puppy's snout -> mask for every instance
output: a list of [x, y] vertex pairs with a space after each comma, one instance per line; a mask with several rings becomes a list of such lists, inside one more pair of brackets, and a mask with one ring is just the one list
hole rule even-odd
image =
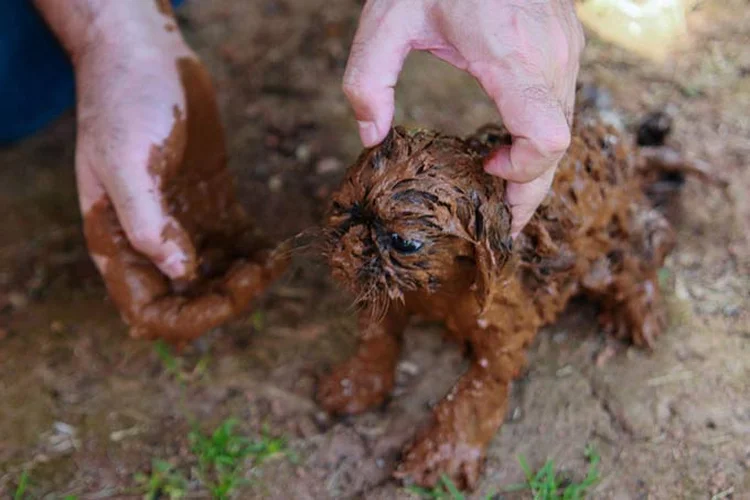
[[334, 279], [345, 286], [350, 289], [355, 290], [359, 287], [359, 283], [364, 265], [363, 256], [367, 250], [367, 246], [365, 241], [366, 233], [365, 229], [361, 227], [352, 227], [338, 238], [334, 244], [329, 258], [329, 262]]

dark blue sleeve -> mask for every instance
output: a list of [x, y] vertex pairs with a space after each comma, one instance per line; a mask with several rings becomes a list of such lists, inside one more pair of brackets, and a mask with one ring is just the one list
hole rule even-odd
[[[67, 56], [29, 0], [0, 0], [0, 145], [16, 141], [37, 131], [72, 107], [75, 101], [73, 71]], [[177, 7], [185, 0], [172, 0], [172, 4]]]

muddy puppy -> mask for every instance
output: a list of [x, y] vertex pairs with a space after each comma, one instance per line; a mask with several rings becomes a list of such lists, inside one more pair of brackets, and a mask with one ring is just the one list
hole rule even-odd
[[461, 487], [473, 488], [479, 479], [487, 445], [503, 422], [511, 382], [525, 366], [525, 351], [541, 327], [554, 321], [574, 295], [584, 293], [601, 304], [601, 321], [608, 332], [648, 348], [665, 328], [665, 317], [656, 274], [676, 242], [670, 223], [653, 207], [644, 190], [662, 177], [652, 175], [654, 169], [696, 170], [679, 162], [662, 161], [660, 151], [650, 148], [643, 154], [614, 130], [599, 123], [575, 126], [571, 148], [559, 166], [552, 190], [517, 240], [510, 239], [511, 212], [504, 198], [504, 181], [484, 172], [482, 160], [496, 148], [510, 144], [510, 136], [501, 128], [488, 125], [466, 140], [421, 130], [393, 129], [382, 145], [365, 151], [347, 173], [338, 191], [334, 193], [327, 222], [329, 261], [335, 278], [359, 298], [361, 343], [355, 356], [337, 367], [319, 384], [318, 401], [332, 414], [360, 413], [383, 402], [393, 387], [402, 333], [411, 315], [443, 321], [453, 339], [470, 347], [471, 367], [435, 408], [433, 422], [405, 452], [396, 476], [430, 487], [445, 473]]

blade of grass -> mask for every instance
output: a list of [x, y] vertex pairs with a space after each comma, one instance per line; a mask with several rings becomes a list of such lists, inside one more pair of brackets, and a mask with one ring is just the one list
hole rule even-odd
[[19, 482], [14, 495], [14, 500], [23, 500], [25, 497], [26, 491], [28, 487], [29, 481], [29, 475], [27, 471], [23, 471], [19, 480]]

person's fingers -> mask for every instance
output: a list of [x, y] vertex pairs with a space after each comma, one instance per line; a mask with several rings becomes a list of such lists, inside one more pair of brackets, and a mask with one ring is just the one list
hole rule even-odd
[[[128, 158], [137, 163], [140, 159], [131, 155], [119, 154], [104, 149], [95, 154], [83, 143], [80, 147], [76, 158], [81, 207], [85, 218], [90, 207], [105, 197], [109, 198], [125, 233], [133, 248], [148, 258], [166, 275], [172, 279], [186, 278], [193, 273], [195, 265], [195, 251], [188, 235], [176, 220], [168, 214], [158, 184], [158, 178], [145, 168], [137, 168], [127, 165], [123, 168], [93, 169], [94, 161], [117, 161], [122, 158]], [[104, 170], [112, 174], [102, 179], [95, 173]], [[133, 147], [128, 150], [126, 142], [123, 151], [133, 151]]]
[[395, 99], [394, 90], [400, 72], [410, 49], [409, 24], [394, 16], [393, 11], [379, 12], [377, 6], [369, 8], [370, 3], [365, 8], [351, 49], [343, 80], [342, 88], [352, 107], [358, 123], [361, 140], [366, 147], [371, 147], [380, 143], [388, 133], [393, 120]]
[[[151, 260], [164, 274], [173, 279], [183, 278], [192, 272], [191, 268], [195, 260], [195, 252], [189, 237], [177, 220], [167, 214], [157, 186], [153, 179], [143, 179], [141, 183], [131, 178], [133, 184], [119, 185], [116, 189], [110, 190], [113, 204], [125, 232], [132, 246]], [[133, 172], [135, 178], [139, 172]], [[150, 185], [145, 183], [150, 181]]]
[[568, 112], [550, 90], [543, 85], [521, 88], [517, 85], [512, 85], [502, 88], [496, 86], [484, 85], [496, 104], [505, 125], [513, 137], [513, 144], [509, 147], [501, 148], [488, 159], [486, 166], [488, 172], [515, 183], [524, 183], [532, 181], [544, 173], [554, 168], [567, 150], [571, 139]]
[[571, 139], [568, 104], [563, 104], [546, 85], [522, 86], [516, 82], [521, 79], [517, 73], [506, 72], [501, 75], [496, 72], [488, 75], [479, 75], [478, 79], [495, 103], [506, 127], [512, 136], [512, 144], [498, 149], [487, 159], [485, 170], [509, 181], [506, 190], [506, 199], [511, 206], [512, 218], [511, 236], [515, 238], [531, 218], [551, 186], [557, 164], [569, 147]]
[[512, 221], [511, 228], [511, 235], [514, 240], [531, 218], [539, 205], [548, 193], [554, 177], [555, 169], [550, 169], [532, 181], [525, 183], [508, 183], [506, 187], [505, 197], [511, 208]]
[[132, 322], [142, 308], [155, 298], [164, 295], [169, 289], [169, 285], [165, 277], [146, 257], [139, 253], [131, 246], [123, 233], [122, 227], [111, 203], [105, 196], [90, 206], [84, 217], [84, 231], [90, 253], [101, 273], [107, 286], [109, 294], [126, 321]]
[[135, 338], [160, 339], [179, 344], [184, 344], [197, 338], [212, 329], [226, 322], [235, 312], [230, 298], [219, 293], [208, 293], [195, 297], [189, 297], [177, 295], [167, 295], [156, 299], [142, 308], [131, 326], [130, 335]]

